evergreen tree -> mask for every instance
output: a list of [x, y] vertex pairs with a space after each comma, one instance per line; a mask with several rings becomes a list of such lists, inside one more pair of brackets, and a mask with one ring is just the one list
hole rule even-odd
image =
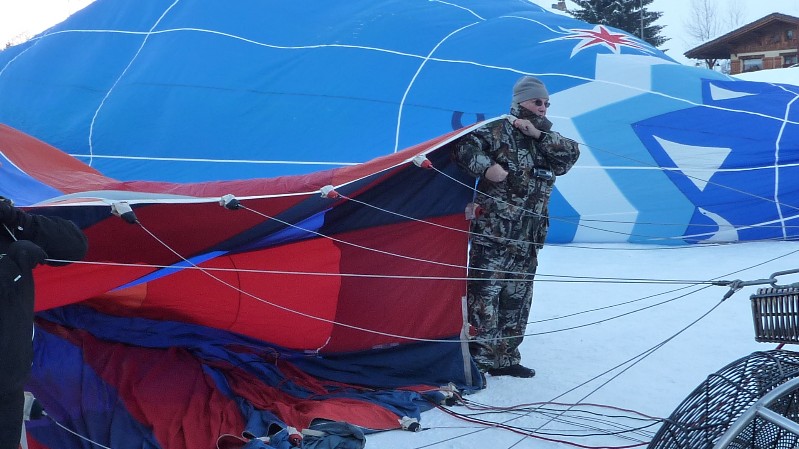
[[642, 10], [643, 12], [643, 39], [655, 47], [660, 47], [669, 39], [659, 35], [665, 26], [653, 24], [662, 16], [662, 12], [649, 11], [647, 7], [654, 0], [571, 0], [581, 8], [568, 10], [569, 14], [578, 19], [593, 24], [600, 24], [618, 28], [636, 36], [641, 37]]

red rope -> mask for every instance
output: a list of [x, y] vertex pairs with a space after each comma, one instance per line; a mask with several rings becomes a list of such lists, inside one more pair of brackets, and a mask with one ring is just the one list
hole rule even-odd
[[638, 411], [604, 404], [584, 403], [575, 404], [555, 402], [540, 402], [524, 403], [512, 406], [501, 407], [499, 406], [474, 406], [472, 402], [465, 399], [459, 396], [465, 407], [474, 410], [497, 410], [499, 411], [514, 410], [518, 408], [523, 407], [546, 405], [566, 406], [571, 408], [579, 406], [586, 406], [599, 408], [603, 408], [634, 414], [644, 418], [655, 420], [662, 420], [662, 418], [651, 416]]
[[650, 443], [645, 442], [621, 446], [595, 446], [585, 445], [569, 441], [546, 437], [522, 430], [500, 423], [488, 422], [461, 415], [439, 405], [436, 407], [452, 416], [468, 422], [480, 424], [490, 427], [494, 427], [513, 432], [518, 434], [537, 439], [550, 442], [561, 443], [585, 449], [630, 449], [647, 445]]

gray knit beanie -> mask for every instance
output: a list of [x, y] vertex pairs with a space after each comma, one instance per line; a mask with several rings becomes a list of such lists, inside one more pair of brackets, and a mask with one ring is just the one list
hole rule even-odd
[[542, 99], [546, 99], [550, 97], [543, 83], [537, 78], [530, 76], [524, 76], [517, 81], [514, 85], [512, 103], [517, 104], [528, 100], [537, 98]]

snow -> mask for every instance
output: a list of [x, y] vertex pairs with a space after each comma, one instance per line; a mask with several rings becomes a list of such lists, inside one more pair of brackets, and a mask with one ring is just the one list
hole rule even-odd
[[[799, 242], [753, 242], [732, 244], [671, 247], [644, 245], [548, 245], [541, 253], [531, 318], [522, 347], [523, 363], [536, 369], [538, 375], [531, 379], [487, 377], [487, 388], [464, 398], [495, 407], [511, 407], [538, 402], [553, 402], [584, 405], [554, 407], [564, 414], [556, 421], [544, 416], [544, 406], [531, 413], [495, 413], [479, 416], [494, 423], [505, 423], [534, 432], [539, 436], [590, 446], [625, 446], [649, 441], [660, 424], [656, 421], [639, 421], [633, 411], [665, 419], [708, 376], [728, 364], [755, 351], [775, 349], [776, 343], [755, 343], [750, 298], [761, 287], [770, 287], [768, 280], [773, 273], [799, 268]], [[562, 448], [568, 445], [524, 436], [509, 430], [467, 422], [434, 409], [422, 414], [422, 432], [395, 431], [367, 436], [367, 447], [386, 449], [455, 449], [480, 447], [507, 448]], [[709, 280], [763, 281], [744, 288], [722, 301], [730, 287], [708, 284]], [[605, 420], [624, 428], [652, 425], [643, 433], [625, 433], [633, 440], [604, 435], [611, 427]], [[598, 427], [599, 431], [578, 428], [560, 421], [567, 415], [571, 422]], [[799, 281], [799, 274], [776, 278], [779, 286]], [[578, 414], [581, 410], [613, 416], [596, 423], [596, 415]], [[474, 412], [458, 404], [447, 408], [461, 414]], [[572, 437], [545, 433], [568, 434], [571, 428]], [[603, 406], [619, 407], [621, 411]]]
[[[515, 409], [478, 416], [496, 425], [470, 423], [435, 409], [422, 414], [422, 432], [391, 431], [367, 436], [367, 447], [385, 449], [557, 448], [574, 447], [564, 443], [542, 440], [541, 437], [589, 446], [625, 446], [648, 442], [660, 424], [656, 421], [640, 421], [636, 412], [664, 419], [708, 376], [728, 364], [755, 351], [774, 349], [775, 344], [755, 343], [749, 297], [758, 290], [756, 285], [744, 288], [722, 303], [729, 287], [710, 285], [708, 280], [767, 280], [773, 273], [799, 268], [799, 242], [757, 242], [734, 244], [669, 247], [634, 245], [548, 245], [541, 253], [531, 318], [522, 347], [523, 363], [538, 370], [533, 379], [488, 377], [487, 388], [464, 398], [470, 402]], [[741, 79], [786, 84], [799, 84], [799, 68], [759, 71], [736, 76]], [[651, 424], [646, 430], [618, 435], [603, 435], [613, 430]], [[500, 423], [533, 432], [534, 436], [525, 436], [500, 427]], [[446, 408], [459, 414], [474, 413], [462, 404]], [[799, 275], [777, 279], [780, 285], [794, 283]], [[572, 406], [553, 405], [529, 406], [537, 402], [576, 404]], [[589, 430], [578, 426], [587, 425], [600, 429]], [[608, 415], [602, 417], [577, 411]]]
[[[774, 273], [799, 269], [799, 242], [749, 242], [720, 245], [667, 246], [607, 244], [547, 245], [540, 254], [533, 305], [525, 339], [520, 348], [524, 363], [538, 372], [531, 380], [488, 376], [486, 389], [465, 397], [466, 401], [489, 405], [495, 413], [476, 416], [490, 423], [471, 423], [434, 409], [422, 414], [422, 432], [393, 431], [367, 436], [367, 448], [394, 449], [470, 449], [480, 447], [526, 449], [541, 449], [586, 446], [646, 446], [660, 425], [658, 421], [641, 421], [635, 412], [658, 418], [667, 418], [698, 385], [721, 368], [754, 352], [775, 349], [777, 344], [755, 342], [750, 298], [759, 288], [771, 286], [768, 281]], [[743, 80], [799, 85], [799, 68], [765, 70], [737, 76]], [[722, 302], [730, 288], [725, 285], [710, 285], [709, 281], [738, 280], [753, 282]], [[799, 274], [777, 277], [776, 285], [784, 286], [799, 282]], [[647, 425], [648, 429], [613, 436], [606, 433]], [[458, 405], [446, 408], [459, 414], [474, 414], [466, 406]], [[507, 424], [534, 434], [529, 437], [504, 428]], [[528, 405], [538, 402], [577, 404], [572, 406]], [[500, 413], [499, 406], [514, 409]]]
[[735, 75], [735, 77], [743, 80], [750, 81], [799, 85], [799, 67], [791, 67], [789, 68], [775, 69], [754, 71]]

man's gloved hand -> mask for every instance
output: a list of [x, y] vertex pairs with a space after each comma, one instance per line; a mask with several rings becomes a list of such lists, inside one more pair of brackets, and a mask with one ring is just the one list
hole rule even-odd
[[4, 224], [10, 227], [16, 227], [18, 224], [18, 216], [20, 212], [13, 206], [13, 202], [9, 199], [0, 196], [0, 224]]
[[30, 241], [26, 240], [19, 240], [11, 243], [7, 250], [7, 256], [13, 260], [23, 272], [30, 271], [38, 265], [43, 263], [47, 257], [46, 253], [41, 247]]

